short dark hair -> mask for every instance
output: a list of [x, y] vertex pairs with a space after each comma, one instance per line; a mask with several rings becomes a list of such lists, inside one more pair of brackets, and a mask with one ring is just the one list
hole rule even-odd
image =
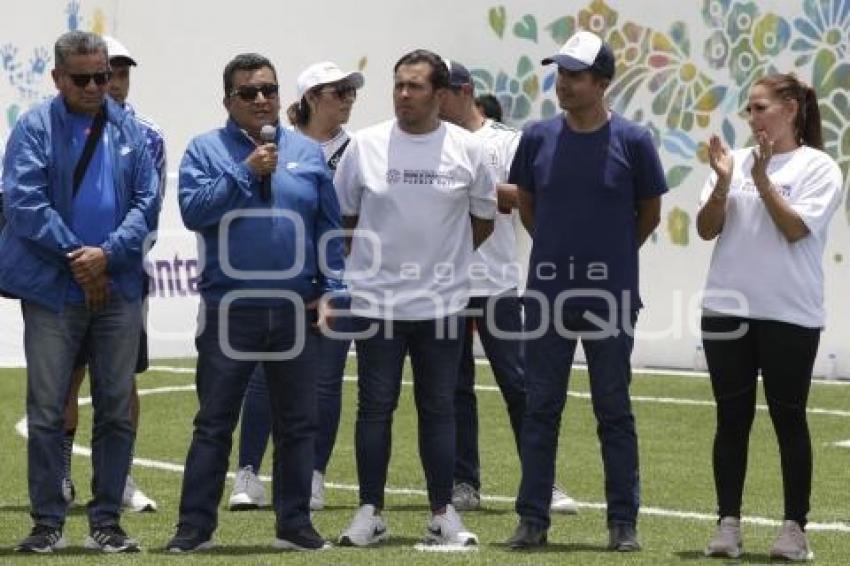
[[223, 81], [225, 98], [232, 93], [233, 87], [233, 76], [238, 71], [252, 71], [267, 67], [271, 69], [277, 82], [277, 74], [273, 65], [269, 59], [257, 53], [244, 53], [236, 56], [226, 65], [223, 74]]
[[430, 65], [432, 70], [429, 79], [434, 89], [449, 88], [449, 70], [443, 59], [437, 54], [431, 51], [424, 49], [417, 49], [404, 55], [398, 60], [393, 68], [393, 73], [397, 72], [399, 67], [403, 65], [413, 65], [419, 63], [426, 63]]
[[498, 122], [502, 122], [503, 118], [503, 113], [501, 105], [498, 99], [492, 94], [482, 94], [475, 99], [475, 103], [481, 110], [485, 117], [489, 118]]
[[89, 55], [101, 52], [108, 58], [108, 51], [106, 43], [101, 37], [91, 32], [75, 31], [69, 31], [60, 36], [56, 41], [54, 45], [54, 59], [56, 67], [64, 67], [67, 62], [68, 57], [74, 55]]

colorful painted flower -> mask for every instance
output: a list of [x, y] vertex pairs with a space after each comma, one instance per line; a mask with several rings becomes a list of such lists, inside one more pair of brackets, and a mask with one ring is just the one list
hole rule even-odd
[[615, 110], [623, 113], [637, 90], [645, 80], [648, 74], [646, 63], [649, 41], [651, 30], [628, 21], [622, 28], [612, 30], [609, 35], [608, 42], [614, 52], [616, 64], [615, 78], [608, 90], [608, 96]]
[[576, 28], [575, 17], [568, 15], [557, 19], [550, 23], [545, 28], [556, 45], [563, 45], [575, 32]]
[[723, 28], [725, 24], [727, 14], [731, 4], [731, 0], [704, 0], [701, 12], [706, 25], [712, 28]]
[[773, 13], [767, 13], [759, 18], [753, 28], [752, 40], [754, 50], [760, 55], [764, 57], [776, 57], [788, 44], [790, 37], [791, 27], [786, 20]]
[[841, 169], [844, 180], [845, 191], [848, 195], [846, 202], [846, 213], [850, 221], [850, 177], [850, 137], [850, 98], [844, 90], [835, 90], [828, 99], [821, 100], [819, 105], [821, 111], [825, 149], [836, 161]]
[[731, 42], [735, 43], [744, 36], [750, 35], [758, 13], [758, 8], [754, 2], [742, 3], [736, 2], [732, 7], [727, 16], [725, 26], [726, 32]]
[[704, 56], [710, 67], [717, 69], [726, 67], [730, 51], [730, 47], [729, 42], [724, 32], [720, 30], [715, 30], [707, 40], [704, 45]]
[[696, 122], [700, 127], [707, 127], [711, 113], [720, 103], [725, 95], [725, 87], [713, 85], [713, 81], [689, 58], [690, 45], [684, 23], [678, 22], [672, 26], [668, 36], [654, 31], [650, 37], [649, 51], [647, 61], [651, 77], [648, 82], [649, 92], [656, 93], [652, 103], [652, 111], [658, 115], [666, 115], [666, 127], [673, 129], [692, 130]]
[[800, 35], [793, 43], [791, 49], [802, 54], [796, 61], [797, 66], [806, 65], [817, 50], [826, 49], [833, 51], [839, 59], [843, 59], [850, 46], [850, 0], [803, 0], [803, 7], [805, 17], [799, 17], [794, 20], [794, 26]]
[[519, 122], [530, 117], [532, 105], [538, 98], [540, 94], [540, 83], [532, 62], [528, 56], [522, 56], [518, 62], [516, 76], [512, 77], [501, 70], [494, 79], [488, 71], [483, 69], [473, 69], [471, 72], [477, 91], [482, 93], [491, 92], [498, 98], [503, 110], [503, 115], [506, 121]]
[[618, 16], [617, 12], [613, 10], [602, 0], [593, 0], [589, 6], [579, 11], [578, 18], [579, 27], [592, 32], [604, 38], [608, 35], [609, 30], [615, 26]]
[[691, 223], [690, 215], [684, 210], [678, 207], [674, 207], [668, 214], [667, 223], [667, 230], [671, 243], [678, 246], [687, 247], [689, 243], [689, 230]]
[[731, 53], [729, 64], [730, 73], [736, 84], [740, 87], [748, 86], [751, 81], [755, 72], [764, 64], [758, 55], [753, 49], [749, 38], [745, 37], [738, 42], [734, 47]]

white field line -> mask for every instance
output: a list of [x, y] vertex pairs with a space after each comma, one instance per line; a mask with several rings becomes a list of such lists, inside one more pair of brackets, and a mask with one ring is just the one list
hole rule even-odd
[[[644, 506], [640, 510], [641, 515], [710, 522], [716, 522], [716, 515], [712, 514], [675, 510]], [[177, 464], [144, 458], [134, 457], [133, 465], [182, 474], [185, 466]], [[850, 525], [841, 522], [821, 523], [812, 522], [807, 525], [807, 530], [850, 533]], [[140, 395], [195, 391], [195, 385], [183, 385], [138, 390]], [[681, 404], [713, 405], [711, 402], [682, 399], [644, 397], [642, 401]], [[426, 491], [420, 489], [387, 487], [386, 492], [393, 495], [427, 497]], [[781, 526], [782, 521], [761, 517], [743, 517], [743, 522], [758, 526], [775, 527]], [[194, 369], [162, 366], [154, 366], [149, 369], [156, 371], [181, 374], [194, 373]], [[482, 500], [500, 503], [513, 503], [516, 499], [508, 496], [490, 495], [482, 495]], [[359, 486], [351, 484], [340, 484], [328, 482], [325, 487], [345, 491], [357, 491]], [[607, 506], [603, 503], [587, 502], [576, 502], [578, 507], [596, 510], [604, 510]], [[21, 436], [27, 438], [27, 422], [25, 417], [16, 423], [15, 430]], [[74, 444], [73, 452], [78, 455], [91, 457], [91, 448]], [[499, 391], [495, 386], [475, 386], [478, 391]], [[90, 405], [92, 401], [91, 396], [79, 399], [80, 405]], [[345, 381], [356, 381], [355, 377], [345, 375]], [[259, 476], [263, 481], [270, 482], [270, 476]], [[589, 398], [588, 394], [574, 395], [583, 398]], [[226, 475], [231, 478], [236, 477], [232, 471]], [[402, 382], [409, 386], [411, 382]]]
[[[715, 407], [714, 401], [681, 398], [642, 396], [631, 396], [632, 402], [663, 404], [685, 406], [696, 406]], [[842, 417], [846, 418], [850, 417], [850, 411], [846, 410], [813, 408], [806, 409], [809, 414]], [[151, 366], [148, 371], [157, 371], [165, 373], [188, 374], [194, 375], [196, 369], [192, 368], [163, 366]], [[497, 386], [485, 385], [475, 385], [476, 391], [495, 392], [501, 391]], [[575, 392], [569, 391], [568, 396], [581, 399], [589, 399], [591, 394], [584, 392]], [[345, 375], [344, 382], [357, 382], [356, 376]], [[767, 411], [768, 407], [760, 403], [756, 408], [761, 411]], [[403, 381], [403, 385], [410, 386], [413, 382]], [[658, 370], [647, 370], [647, 373], [658, 373]], [[671, 375], [677, 375], [682, 372], [671, 372]], [[579, 368], [584, 366], [573, 366]], [[486, 364], [486, 361], [481, 361]]]

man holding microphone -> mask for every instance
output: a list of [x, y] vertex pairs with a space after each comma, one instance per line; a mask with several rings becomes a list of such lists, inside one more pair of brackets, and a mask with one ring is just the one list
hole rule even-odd
[[224, 69], [224, 105], [230, 116], [225, 126], [194, 138], [190, 143], [180, 167], [179, 200], [184, 224], [203, 238], [205, 257], [200, 286], [203, 301], [199, 315], [197, 382], [199, 406], [184, 476], [177, 532], [166, 548], [175, 553], [210, 548], [235, 428], [247, 382], [257, 362], [263, 363], [270, 395], [275, 448], [274, 503], [277, 518], [275, 548], [311, 550], [324, 548], [325, 542], [310, 523], [309, 509], [316, 415], [315, 380], [317, 335], [311, 329], [322, 317], [312, 306], [324, 292], [341, 289], [342, 241], [331, 239], [323, 256], [318, 249], [324, 235], [340, 228], [339, 209], [332, 181], [320, 148], [299, 134], [279, 127], [278, 79], [272, 63], [260, 54], [238, 54]]

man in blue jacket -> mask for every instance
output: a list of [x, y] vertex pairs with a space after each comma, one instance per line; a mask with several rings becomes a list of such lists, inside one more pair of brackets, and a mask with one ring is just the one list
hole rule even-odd
[[319, 145], [298, 133], [279, 127], [278, 77], [270, 60], [256, 54], [239, 54], [224, 69], [224, 105], [230, 116], [225, 126], [193, 138], [181, 162], [179, 177], [179, 203], [185, 226], [198, 233], [203, 243], [204, 265], [199, 286], [203, 300], [197, 340], [198, 358], [196, 378], [199, 409], [194, 421], [194, 432], [186, 463], [177, 532], [166, 548], [174, 553], [200, 550], [211, 547], [235, 428], [248, 379], [258, 361], [264, 365], [273, 416], [276, 531], [275, 548], [311, 550], [324, 548], [326, 543], [311, 525], [309, 512], [316, 419], [315, 383], [317, 336], [310, 327], [323, 324], [323, 314], [313, 306], [324, 293], [341, 289], [342, 239], [332, 237], [340, 228], [339, 208], [331, 176]]
[[48, 552], [66, 545], [62, 533], [67, 507], [61, 489], [63, 470], [62, 456], [63, 410], [76, 354], [84, 347], [89, 348], [94, 418], [92, 448], [94, 498], [87, 508], [90, 530], [85, 546], [109, 552], [138, 551], [138, 544], [119, 527], [121, 503], [133, 439], [129, 408], [141, 321], [142, 253], [148, 233], [155, 229], [160, 204], [156, 177], [145, 139], [133, 117], [105, 96], [110, 73], [105, 42], [92, 33], [68, 32], [56, 40], [53, 79], [60, 94], [20, 117], [8, 141], [3, 167], [4, 207], [8, 224], [0, 236], [0, 288], [22, 299], [27, 367], [28, 482], [34, 528], [16, 549], [23, 552]]

